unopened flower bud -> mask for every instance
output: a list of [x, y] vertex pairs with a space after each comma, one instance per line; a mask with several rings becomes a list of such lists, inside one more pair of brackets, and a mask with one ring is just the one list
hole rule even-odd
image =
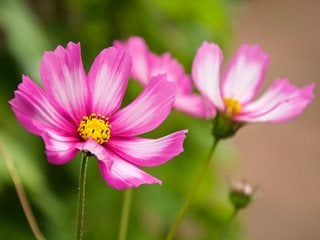
[[231, 189], [229, 197], [232, 204], [235, 208], [237, 210], [243, 209], [244, 208], [248, 206], [253, 200], [255, 195], [255, 191], [247, 182], [241, 181], [237, 181], [232, 183], [232, 189]]

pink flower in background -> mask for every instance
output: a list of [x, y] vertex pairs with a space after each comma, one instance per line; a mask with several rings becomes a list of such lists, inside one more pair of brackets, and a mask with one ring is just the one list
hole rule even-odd
[[269, 58], [267, 54], [263, 52], [259, 46], [242, 45], [228, 65], [226, 71], [222, 77], [220, 71], [223, 56], [220, 48], [216, 44], [204, 42], [200, 47], [194, 59], [192, 70], [193, 81], [201, 93], [209, 99], [219, 112], [232, 119], [239, 122], [282, 122], [293, 118], [300, 114], [304, 109], [313, 99], [313, 90], [316, 84], [311, 84], [303, 88], [299, 88], [289, 83], [288, 79], [277, 79], [266, 92], [264, 95], [253, 101], [263, 82]]
[[166, 73], [168, 81], [177, 83], [177, 92], [174, 104], [175, 108], [181, 111], [196, 117], [212, 117], [215, 113], [213, 106], [209, 106], [208, 103], [203, 96], [192, 92], [192, 83], [190, 77], [185, 74], [183, 67], [176, 59], [172, 58], [169, 53], [165, 53], [159, 56], [150, 51], [147, 45], [143, 39], [136, 36], [134, 36], [129, 38], [126, 42], [115, 41], [114, 46], [118, 48], [123, 48], [131, 54], [134, 60], [131, 72], [131, 76], [136, 80], [143, 85], [146, 85], [149, 81], [151, 76], [159, 74]]
[[14, 98], [10, 102], [11, 106], [19, 121], [30, 132], [43, 138], [45, 144], [48, 161], [53, 164], [63, 164], [74, 158], [78, 151], [88, 151], [97, 157], [102, 176], [109, 185], [117, 189], [123, 189], [129, 187], [137, 187], [141, 184], [161, 183], [161, 181], [139, 169], [137, 166], [156, 166], [164, 163], [183, 151], [183, 144], [187, 130], [179, 131], [158, 139], [148, 139], [135, 136], [151, 131], [160, 125], [170, 113], [176, 92], [175, 84], [167, 81], [165, 74], [152, 77], [142, 92], [131, 104], [119, 110], [126, 89], [131, 67], [131, 57], [123, 51], [112, 47], [103, 50], [95, 59], [87, 76], [82, 64], [80, 44], [69, 43], [66, 49], [59, 45], [54, 51], [45, 53], [42, 60], [40, 73], [44, 88], [39, 87], [28, 76], [23, 76], [23, 81], [19, 86]]

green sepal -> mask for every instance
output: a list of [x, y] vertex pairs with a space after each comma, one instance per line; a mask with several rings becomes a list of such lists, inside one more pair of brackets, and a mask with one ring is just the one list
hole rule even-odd
[[245, 193], [242, 191], [233, 190], [232, 192], [231, 190], [229, 197], [232, 204], [235, 208], [235, 209], [239, 210], [244, 208], [248, 206], [252, 201], [253, 200], [253, 196], [251, 194], [249, 195]]
[[215, 118], [213, 119], [212, 124], [212, 132], [213, 136], [217, 139], [225, 139], [234, 136], [238, 129], [245, 125], [245, 123], [241, 122], [234, 121], [233, 119], [221, 112], [218, 112]]

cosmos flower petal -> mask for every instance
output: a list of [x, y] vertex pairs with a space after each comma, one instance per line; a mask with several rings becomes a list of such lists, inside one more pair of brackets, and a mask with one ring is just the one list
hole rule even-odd
[[146, 173], [137, 167], [121, 158], [116, 154], [109, 151], [108, 152], [109, 157], [113, 160], [111, 166], [107, 161], [103, 160], [98, 162], [99, 164], [100, 171], [105, 181], [112, 187], [119, 190], [128, 188], [133, 187], [138, 187], [142, 184], [161, 184], [162, 182], [158, 179]]
[[167, 81], [165, 75], [159, 75], [152, 78], [141, 94], [130, 104], [116, 113], [109, 119], [112, 127], [111, 132], [111, 136], [133, 136], [151, 131], [162, 123], [166, 118], [170, 112], [173, 104], [176, 90], [175, 89], [175, 84]]
[[201, 96], [197, 94], [190, 94], [186, 95], [182, 94], [177, 94], [175, 99], [174, 106], [177, 109], [190, 115], [194, 117], [208, 118], [212, 118], [214, 117], [216, 113], [216, 109], [215, 108], [212, 104], [205, 96]]
[[260, 88], [265, 75], [265, 74], [269, 59], [269, 57], [259, 46], [255, 45], [251, 46], [244, 43], [238, 50], [233, 58], [230, 62], [227, 68], [223, 81], [222, 92], [223, 98], [235, 99], [241, 103], [239, 104], [244, 104], [248, 102], [255, 96], [257, 92]]
[[222, 110], [224, 106], [220, 90], [220, 67], [223, 60], [223, 55], [221, 50], [218, 45], [211, 43], [203, 42], [197, 52], [193, 62], [192, 69], [192, 74], [193, 80], [199, 91], [205, 96], [212, 101], [212, 103], [218, 108]]
[[166, 74], [168, 82], [175, 82], [177, 86], [177, 91], [176, 100], [174, 107], [178, 110], [194, 116], [207, 116], [206, 106], [202, 106], [201, 99], [196, 96], [196, 94], [192, 93], [192, 83], [190, 77], [185, 72], [183, 67], [176, 59], [172, 57], [170, 53], [165, 53], [161, 55], [157, 55], [149, 50], [149, 48], [143, 38], [134, 36], [124, 42], [118, 41], [114, 41], [114, 46], [118, 48], [124, 48], [130, 53], [134, 60], [133, 63], [131, 76], [143, 85], [146, 85], [149, 81], [151, 77], [160, 74]]
[[42, 81], [46, 92], [67, 112], [69, 116], [76, 124], [83, 116], [87, 114], [88, 98], [88, 88], [86, 76], [82, 63], [81, 54], [80, 43], [77, 44], [70, 42], [65, 50], [62, 46], [58, 46], [54, 51], [45, 52], [41, 64], [40, 72]]
[[115, 152], [124, 159], [136, 165], [148, 167], [160, 165], [166, 162], [179, 154], [183, 151], [183, 144], [187, 130], [183, 130], [171, 134], [161, 138], [155, 139], [150, 139], [134, 137], [130, 138], [118, 138], [112, 139], [108, 142], [108, 146]]
[[89, 152], [94, 155], [95, 155], [98, 160], [99, 168], [102, 176], [108, 185], [114, 188], [119, 189], [124, 189], [130, 187], [137, 187], [142, 184], [151, 184], [156, 183], [161, 184], [161, 181], [149, 175], [141, 170], [135, 166], [127, 162], [115, 153], [109, 150], [91, 139], [88, 139], [86, 142], [78, 143], [76, 147], [80, 150]]
[[146, 85], [149, 80], [149, 76], [150, 76], [149, 72], [148, 59], [147, 55], [148, 57], [149, 50], [147, 45], [143, 39], [139, 37], [135, 36], [129, 38], [126, 42], [116, 41], [115, 41], [113, 45], [117, 48], [120, 49], [124, 49], [131, 55], [134, 60], [132, 64], [131, 75], [132, 77], [143, 85]]
[[109, 163], [107, 164], [109, 165], [113, 164], [112, 163], [112, 161], [109, 157], [106, 148], [101, 145], [92, 139], [90, 138], [89, 138], [84, 142], [78, 142], [76, 145], [76, 146], [78, 150], [88, 152], [92, 154], [99, 160], [103, 160]]
[[47, 158], [49, 163], [58, 165], [63, 164], [68, 162], [75, 157], [78, 151], [76, 147], [77, 142], [80, 142], [77, 138], [70, 136], [65, 135], [51, 129], [47, 129], [42, 133], [42, 137], [45, 143], [46, 152]]
[[23, 76], [21, 85], [19, 84], [18, 88], [15, 92], [15, 97], [9, 102], [17, 118], [21, 125], [25, 127], [30, 132], [37, 135], [41, 135], [44, 129], [51, 128], [59, 130], [63, 132], [68, 131], [73, 128], [71, 124], [67, 121], [63, 115], [63, 110], [52, 101], [50, 99], [42, 89], [37, 85], [27, 76]]
[[175, 82], [177, 86], [177, 94], [187, 94], [192, 92], [192, 87], [191, 80], [186, 74], [183, 67], [177, 60], [172, 57], [170, 53], [165, 53], [159, 56], [151, 52], [148, 54], [149, 76], [155, 76], [159, 74], [166, 74], [167, 76], [167, 80], [170, 82]]
[[91, 110], [97, 113], [102, 114], [106, 116], [110, 116], [114, 111], [118, 110], [122, 102], [123, 97], [126, 89], [131, 69], [131, 57], [126, 53], [122, 50], [117, 49], [113, 47], [111, 47], [103, 50], [96, 58], [93, 63], [91, 67], [88, 75], [89, 83], [91, 88], [92, 106]]
[[282, 122], [293, 118], [300, 114], [308, 104], [312, 101], [313, 97], [313, 90], [315, 86], [314, 84], [310, 84], [307, 86], [301, 89], [289, 83], [288, 79], [280, 79], [276, 80], [266, 93], [257, 100], [251, 103], [244, 107], [243, 112], [237, 119], [241, 121], [256, 122], [263, 122], [267, 121], [272, 122]]

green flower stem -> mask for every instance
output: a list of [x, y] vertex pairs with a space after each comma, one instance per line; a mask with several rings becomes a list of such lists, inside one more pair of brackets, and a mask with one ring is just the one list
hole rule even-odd
[[226, 224], [226, 225], [219, 240], [223, 240], [226, 239], [226, 238], [232, 229], [233, 226], [235, 222], [235, 220], [238, 214], [239, 210], [240, 209], [235, 208], [233, 211], [233, 212], [228, 221]]
[[119, 231], [119, 240], [126, 240], [127, 238], [128, 225], [130, 212], [131, 204], [132, 200], [132, 196], [133, 190], [130, 188], [126, 190], [125, 189], [123, 203], [122, 207], [120, 224]]
[[77, 209], [76, 226], [75, 239], [77, 240], [81, 240], [83, 235], [83, 227], [84, 217], [85, 197], [85, 190], [86, 178], [87, 164], [89, 156], [89, 152], [83, 152], [80, 169], [79, 183], [78, 188], [78, 196]]
[[172, 226], [169, 233], [166, 238], [166, 240], [173, 240], [175, 237], [178, 229], [181, 223], [184, 218], [186, 213], [189, 208], [194, 196], [198, 189], [200, 185], [211, 162], [212, 157], [218, 144], [219, 140], [220, 139], [215, 139], [207, 157], [206, 161], [204, 163], [199, 175], [198, 176], [195, 181], [193, 187], [189, 193], [176, 219], [176, 220]]
[[5, 164], [11, 177], [13, 182], [21, 205], [30, 227], [34, 235], [37, 240], [44, 240], [45, 238], [40, 229], [34, 216], [27, 197], [21, 180], [15, 169], [14, 164], [9, 154], [5, 149], [3, 141], [0, 138], [0, 153]]

